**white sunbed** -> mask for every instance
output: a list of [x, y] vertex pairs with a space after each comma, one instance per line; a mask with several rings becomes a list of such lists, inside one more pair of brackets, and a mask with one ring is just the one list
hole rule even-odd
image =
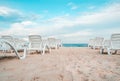
[[29, 51], [33, 50], [42, 52], [42, 55], [44, 55], [46, 50], [49, 51], [50, 51], [47, 45], [47, 41], [43, 40], [42, 39], [40, 35], [29, 35], [29, 45], [27, 49]]
[[48, 38], [48, 44], [49, 48], [55, 48], [55, 49], [59, 48], [60, 42], [58, 39], [52, 38]]
[[[0, 40], [4, 53], [7, 51], [9, 51], [13, 52], [11, 51], [15, 52], [16, 56], [20, 59], [22, 59], [26, 58], [26, 48], [23, 46], [22, 46], [20, 42], [21, 42], [18, 38], [18, 41], [14, 40], [16, 39], [11, 36], [5, 35], [3, 36], [2, 36]], [[24, 52], [23, 56], [19, 55], [18, 51], [20, 50], [23, 50]]]
[[94, 42], [93, 49], [100, 48], [104, 45], [103, 44], [104, 38], [102, 37], [96, 37]]
[[58, 47], [62, 47], [62, 41], [60, 39], [56, 39], [56, 40]]
[[104, 50], [108, 50], [106, 49], [110, 47], [110, 44], [111, 46], [110, 40], [104, 40], [102, 47], [100, 49], [100, 54], [102, 54], [106, 51]]
[[114, 51], [115, 51], [116, 54], [119, 49], [120, 51], [120, 33], [118, 34], [112, 34], [111, 37], [110, 41], [110, 45], [107, 49], [109, 55], [111, 55], [113, 50]]
[[88, 43], [88, 47], [94, 48], [93, 47], [95, 43], [95, 39], [90, 39]]
[[90, 47], [94, 49], [99, 48], [101, 48], [103, 44], [104, 38], [100, 37], [95, 37], [97, 38], [91, 39], [89, 40], [88, 47]]

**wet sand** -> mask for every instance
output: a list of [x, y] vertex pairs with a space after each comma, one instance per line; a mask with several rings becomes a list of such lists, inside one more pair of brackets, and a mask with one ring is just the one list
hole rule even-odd
[[50, 52], [52, 53], [47, 53], [44, 55], [38, 54], [40, 53], [29, 54], [26, 59], [22, 60], [17, 59], [14, 54], [7, 54], [8, 57], [7, 57], [0, 59], [0, 81], [120, 81], [120, 55], [119, 53], [114, 55], [101, 54], [100, 55], [99, 50], [95, 50], [88, 48], [68, 48], [62, 47], [59, 49], [54, 49]]

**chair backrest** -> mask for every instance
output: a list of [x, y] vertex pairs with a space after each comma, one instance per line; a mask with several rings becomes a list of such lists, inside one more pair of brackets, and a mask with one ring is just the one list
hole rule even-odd
[[95, 46], [102, 46], [103, 44], [104, 38], [102, 37], [96, 37], [95, 40]]
[[[2, 39], [7, 42], [14, 46], [15, 46], [15, 42], [13, 37], [9, 35], [2, 35], [1, 38]], [[11, 48], [9, 45], [5, 44], [4, 43], [4, 47], [6, 50], [10, 50]]]
[[40, 35], [29, 35], [29, 42], [40, 42], [42, 39]]
[[104, 40], [103, 46], [106, 47], [110, 47], [111, 43], [110, 42], [112, 41], [108, 40]]
[[90, 39], [88, 43], [89, 48], [90, 47], [94, 46], [95, 42], [95, 39]]
[[60, 48], [62, 45], [62, 41], [60, 39], [56, 39], [57, 44]]
[[14, 38], [15, 43], [15, 47], [19, 49], [24, 47], [28, 47], [24, 45], [26, 45], [26, 41], [22, 39], [16, 38]]
[[48, 38], [48, 43], [50, 47], [56, 47], [57, 43], [55, 38]]
[[[13, 38], [12, 36], [5, 35], [1, 37], [1, 39], [0, 39], [0, 45], [2, 45], [2, 48], [0, 47], [0, 49], [2, 49], [5, 52], [5, 50], [13, 50], [15, 52], [16, 55], [19, 59], [24, 59], [26, 57], [26, 52], [25, 49], [23, 47], [21, 47], [21, 43], [19, 42], [20, 41], [20, 39]], [[18, 50], [24, 50], [24, 55], [22, 56], [18, 54]], [[2, 44], [1, 44], [2, 43]], [[19, 43], [20, 43], [20, 44]]]
[[[17, 49], [23, 49], [24, 46], [25, 48], [24, 44], [25, 46], [25, 41], [21, 39], [12, 37], [12, 36], [6, 35], [4, 35], [0, 37], [9, 43]], [[8, 47], [9, 49], [9, 46], [6, 46], [6, 49]]]
[[48, 38], [49, 41], [54, 41], [56, 39], [54, 38]]
[[48, 38], [48, 42], [51, 43], [56, 43], [56, 39], [54, 38]]
[[118, 34], [112, 34], [111, 37], [111, 48], [116, 49], [120, 49], [120, 33]]
[[42, 43], [42, 39], [40, 35], [29, 35], [29, 47], [32, 48], [40, 48], [40, 47]]
[[9, 42], [14, 42], [13, 37], [8, 35], [4, 35], [2, 36], [1, 37], [1, 38]]

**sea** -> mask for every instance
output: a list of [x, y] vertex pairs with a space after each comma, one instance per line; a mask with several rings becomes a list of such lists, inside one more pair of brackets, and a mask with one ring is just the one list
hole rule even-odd
[[88, 47], [88, 44], [82, 44], [84, 43], [80, 44], [63, 44], [63, 47]]

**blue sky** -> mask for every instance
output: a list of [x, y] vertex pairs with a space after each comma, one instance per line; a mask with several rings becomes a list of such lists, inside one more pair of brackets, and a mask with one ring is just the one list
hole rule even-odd
[[100, 37], [104, 37], [105, 39], [109, 39], [111, 34], [114, 33], [120, 33], [120, 1], [118, 0], [0, 0], [0, 35], [10, 35], [17, 36], [25, 38], [29, 35], [34, 34], [38, 34], [42, 36], [43, 38], [54, 37], [61, 39], [65, 43], [81, 43], [88, 42], [89, 39], [92, 38], [100, 36]]

